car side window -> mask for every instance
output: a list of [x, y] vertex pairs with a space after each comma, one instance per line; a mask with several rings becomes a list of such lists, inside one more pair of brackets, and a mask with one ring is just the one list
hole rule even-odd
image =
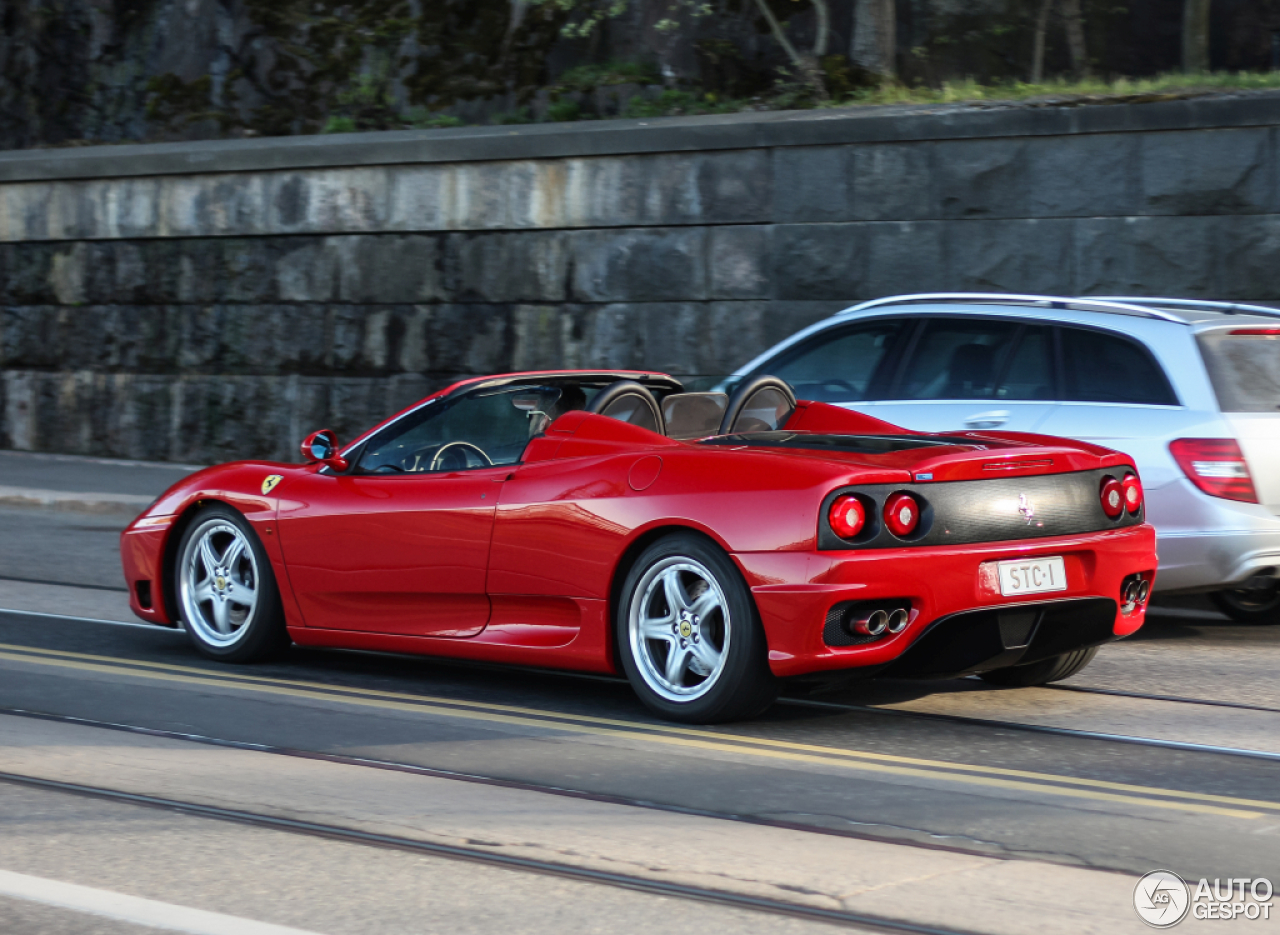
[[430, 404], [391, 425], [365, 445], [357, 463], [356, 473], [409, 474], [458, 471], [517, 463], [532, 434], [539, 432], [548, 419], [557, 415], [562, 393], [556, 388], [520, 386], [471, 393], [456, 399]]
[[1052, 400], [1056, 396], [1053, 375], [1053, 345], [1051, 328], [1043, 326], [1024, 326], [1017, 344], [1013, 349], [995, 386], [995, 397], [999, 399], [1032, 401], [1039, 400]]
[[1060, 331], [1064, 377], [1064, 399], [1071, 401], [1146, 404], [1153, 405], [1177, 405], [1178, 401], [1165, 374], [1147, 350], [1129, 338], [1090, 329], [1063, 327]]
[[926, 321], [914, 348], [902, 368], [897, 397], [903, 399], [940, 400], [975, 400], [984, 399], [1025, 400], [1048, 399], [1052, 397], [1051, 334], [1046, 327], [993, 319], [933, 318]]
[[792, 386], [798, 398], [832, 402], [855, 401], [882, 398], [879, 389], [880, 375], [899, 337], [910, 320], [897, 318], [874, 320], [819, 333], [773, 361], [765, 372], [778, 377]]

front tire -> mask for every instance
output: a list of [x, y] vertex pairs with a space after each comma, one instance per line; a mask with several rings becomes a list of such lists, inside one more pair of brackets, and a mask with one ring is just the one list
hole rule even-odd
[[623, 583], [616, 621], [617, 640], [624, 671], [641, 701], [659, 716], [676, 721], [705, 724], [750, 718], [764, 711], [777, 697], [778, 685], [768, 666], [766, 641], [751, 594], [736, 567], [720, 548], [693, 533], [676, 533], [654, 542], [639, 556]]
[[1096, 655], [1099, 648], [1095, 646], [1052, 657], [1035, 663], [992, 670], [984, 673], [980, 673], [980, 678], [991, 684], [1003, 687], [1030, 687], [1041, 686], [1068, 678], [1083, 669]]
[[256, 534], [241, 514], [231, 508], [218, 505], [201, 510], [186, 529], [179, 546], [175, 574], [174, 589], [185, 630], [197, 650], [208, 658], [230, 663], [258, 662], [277, 656], [290, 645], [277, 585], [268, 556]]
[[1210, 598], [1220, 611], [1237, 622], [1258, 625], [1273, 625], [1280, 624], [1280, 581], [1275, 581], [1266, 588], [1243, 588], [1224, 590], [1210, 594]]

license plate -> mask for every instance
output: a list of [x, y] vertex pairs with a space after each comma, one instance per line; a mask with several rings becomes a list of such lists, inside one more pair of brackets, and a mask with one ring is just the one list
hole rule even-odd
[[1001, 593], [1004, 597], [1066, 590], [1068, 586], [1063, 557], [1050, 557], [1041, 559], [1029, 560], [1005, 561], [997, 563]]

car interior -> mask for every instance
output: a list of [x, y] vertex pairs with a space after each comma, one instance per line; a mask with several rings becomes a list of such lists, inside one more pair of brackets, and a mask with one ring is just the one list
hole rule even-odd
[[388, 475], [452, 472], [518, 463], [529, 440], [543, 434], [551, 423], [568, 412], [583, 410], [628, 423], [679, 440], [692, 440], [720, 434], [772, 431], [781, 428], [796, 410], [796, 397], [787, 383], [772, 376], [759, 376], [740, 385], [732, 396], [717, 392], [661, 392], [661, 400], [652, 389], [632, 379], [606, 383], [563, 381], [540, 383], [515, 383], [482, 388], [428, 404], [391, 425], [363, 446], [357, 457], [353, 473]]

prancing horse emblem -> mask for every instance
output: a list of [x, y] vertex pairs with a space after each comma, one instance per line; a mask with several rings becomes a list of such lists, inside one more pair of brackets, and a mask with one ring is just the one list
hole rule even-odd
[[269, 494], [282, 479], [281, 475], [272, 474], [267, 476], [262, 483], [261, 490], [263, 495]]
[[1027, 497], [1025, 493], [1019, 495], [1019, 503], [1018, 512], [1025, 518], [1028, 525], [1032, 523], [1035, 513], [1034, 507]]

